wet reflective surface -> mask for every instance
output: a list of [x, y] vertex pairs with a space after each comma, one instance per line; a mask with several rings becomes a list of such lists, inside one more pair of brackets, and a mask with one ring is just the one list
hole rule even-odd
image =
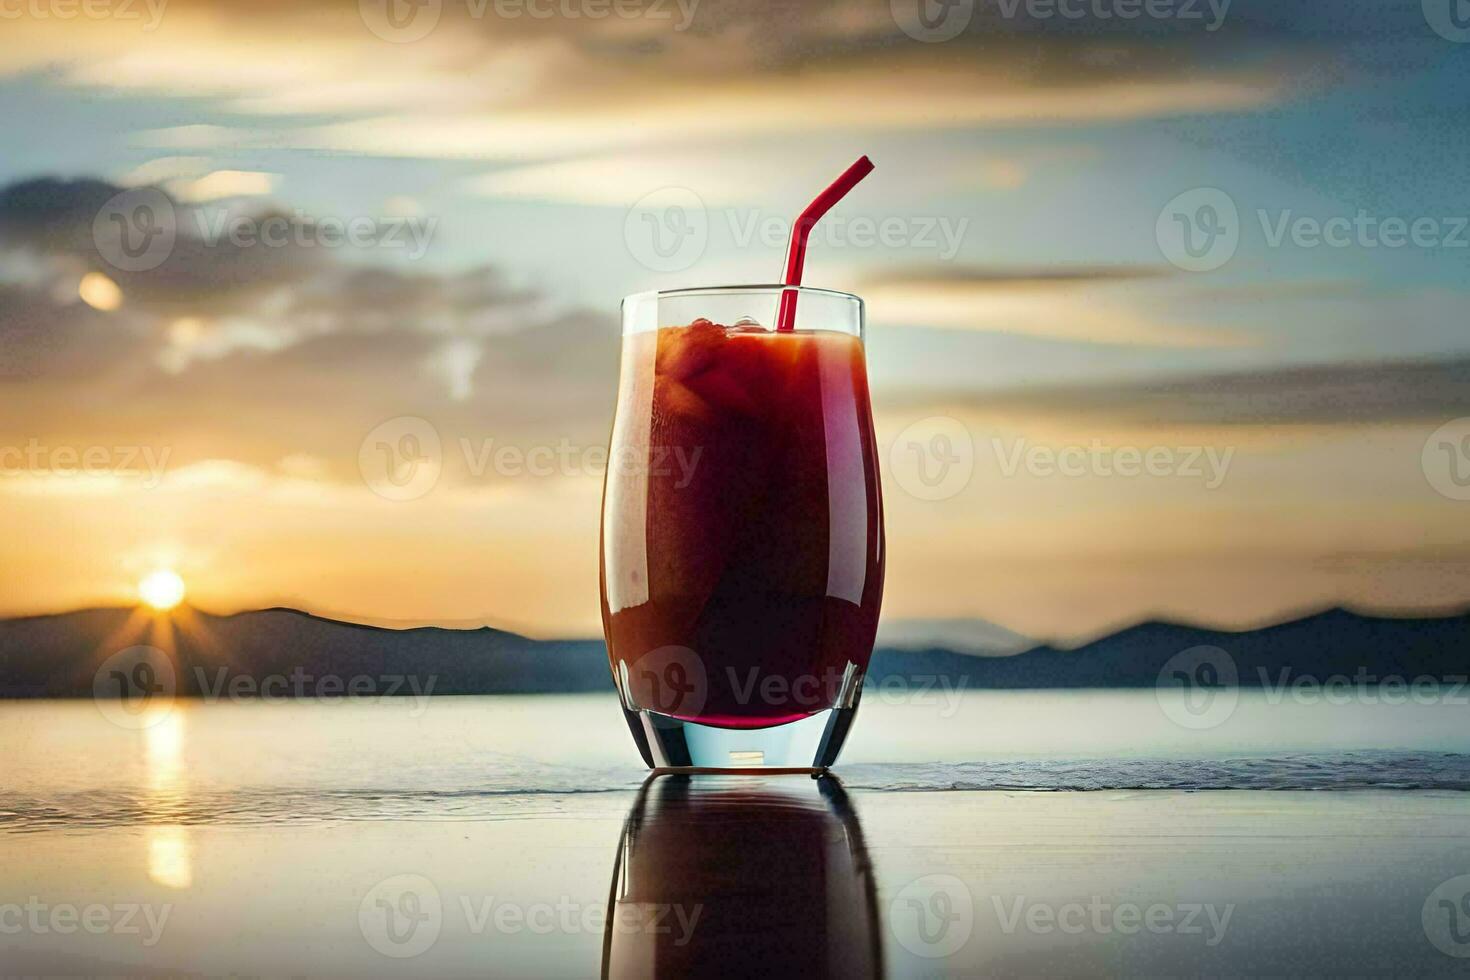
[[[873, 704], [838, 779], [803, 776], [648, 778], [631, 755], [611, 698], [436, 698], [426, 705], [193, 705], [142, 730], [117, 728], [90, 702], [0, 705], [0, 974], [13, 975], [268, 975], [382, 977], [567, 977], [744, 972], [748, 975], [946, 976], [1257, 975], [1462, 976], [1470, 956], [1470, 807], [1465, 758], [1416, 742], [1386, 742], [1393, 713], [1278, 710], [1276, 733], [1310, 729], [1319, 751], [1288, 753], [1189, 756], [1148, 726], [1153, 695], [968, 693], [952, 722], [936, 723], [934, 706]], [[1098, 759], [1005, 757], [997, 746], [1050, 751], [1085, 728]], [[1399, 752], [1346, 751], [1378, 738]]]

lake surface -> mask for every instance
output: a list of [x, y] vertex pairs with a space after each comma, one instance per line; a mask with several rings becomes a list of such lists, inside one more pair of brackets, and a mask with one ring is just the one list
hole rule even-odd
[[[1463, 975], [1470, 936], [1470, 708], [1447, 698], [1432, 704], [1301, 703], [1247, 691], [1208, 727], [1153, 692], [975, 692], [866, 698], [835, 782], [776, 776], [649, 784], [611, 696], [521, 696], [278, 703], [182, 703], [141, 728], [120, 727], [92, 702], [0, 703], [0, 963], [4, 973], [596, 976], [608, 966], [646, 966], [798, 936], [792, 962], [889, 974], [1326, 973]], [[712, 915], [690, 929], [692, 948], [649, 928], [625, 938], [604, 922], [612, 909], [653, 907], [631, 901], [638, 887], [664, 889]], [[793, 812], [810, 818], [795, 831], [779, 820]], [[806, 839], [825, 856], [801, 861]]]
[[[6, 779], [0, 789], [0, 828], [44, 819], [101, 822], [165, 813], [171, 819], [291, 819], [327, 813], [357, 814], [370, 804], [416, 806], [419, 816], [451, 815], [483, 796], [634, 790], [646, 775], [612, 695], [546, 695], [227, 703], [177, 701], [173, 710], [143, 719], [147, 727], [120, 727], [90, 701], [4, 703], [0, 708], [0, 758], [6, 759]], [[849, 786], [928, 789], [1001, 787], [1038, 789], [1403, 787], [1462, 789], [1466, 784], [1465, 756], [1470, 756], [1470, 706], [1452, 703], [1387, 705], [1272, 703], [1264, 691], [1242, 691], [1230, 717], [1210, 728], [1188, 728], [1173, 720], [1174, 705], [1150, 691], [931, 692], [932, 703], [867, 696], [837, 771]]]

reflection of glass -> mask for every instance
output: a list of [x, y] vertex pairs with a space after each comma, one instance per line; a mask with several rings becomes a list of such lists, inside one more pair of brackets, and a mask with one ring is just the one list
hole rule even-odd
[[[854, 715], [878, 620], [885, 571], [881, 496], [862, 339], [863, 307], [857, 296], [823, 290], [751, 286], [639, 294], [625, 299], [620, 387], [604, 500], [602, 532], [603, 619], [613, 673], [634, 738], [650, 767], [746, 768], [826, 767], [834, 762]], [[771, 330], [784, 294], [800, 295], [794, 330]]]
[[646, 781], [626, 821], [614, 869], [603, 951], [603, 977], [730, 976], [876, 977], [882, 973], [882, 954], [872, 871], [856, 814], [836, 777], [659, 774]]

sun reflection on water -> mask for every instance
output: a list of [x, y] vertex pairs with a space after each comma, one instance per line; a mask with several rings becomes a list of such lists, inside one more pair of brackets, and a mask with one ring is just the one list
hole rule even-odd
[[152, 881], [165, 887], [176, 889], [188, 889], [192, 884], [192, 844], [187, 829], [181, 826], [160, 826], [149, 828], [147, 840], [148, 846], [148, 875]]
[[[151, 820], [168, 819], [185, 801], [188, 788], [183, 757], [186, 734], [186, 717], [183, 711], [173, 710], [146, 729], [144, 747], [147, 785], [146, 804]], [[146, 829], [148, 875], [152, 881], [165, 887], [179, 889], [190, 888], [193, 879], [192, 843], [187, 826], [167, 823], [151, 823]]]

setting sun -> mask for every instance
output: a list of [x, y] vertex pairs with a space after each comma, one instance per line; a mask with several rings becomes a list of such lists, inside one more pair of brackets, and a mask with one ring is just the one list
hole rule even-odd
[[185, 596], [186, 586], [181, 577], [172, 570], [165, 569], [153, 572], [140, 581], [138, 588], [138, 593], [143, 602], [157, 610], [163, 611], [171, 609], [179, 604]]

